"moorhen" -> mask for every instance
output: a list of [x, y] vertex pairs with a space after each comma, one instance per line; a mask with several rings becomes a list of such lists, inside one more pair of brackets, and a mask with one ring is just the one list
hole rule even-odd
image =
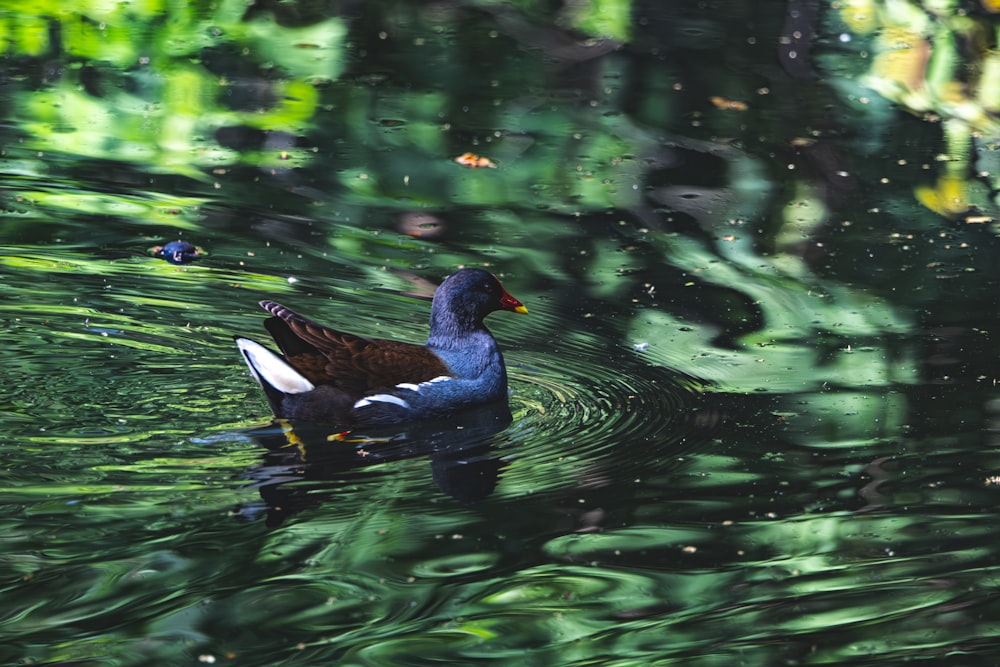
[[507, 398], [507, 372], [499, 346], [483, 323], [484, 316], [501, 309], [526, 314], [528, 309], [506, 291], [495, 275], [481, 269], [463, 269], [448, 277], [436, 290], [431, 309], [429, 338], [424, 345], [363, 337], [329, 328], [310, 320], [273, 301], [260, 301], [260, 306], [272, 315], [264, 324], [283, 354], [279, 355], [253, 340], [235, 336], [235, 340], [251, 372], [263, 389], [276, 417], [338, 424], [346, 428], [438, 418], [461, 409]]

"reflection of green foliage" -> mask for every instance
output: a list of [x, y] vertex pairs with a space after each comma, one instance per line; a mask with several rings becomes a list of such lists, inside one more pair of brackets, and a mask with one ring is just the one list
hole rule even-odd
[[589, 2], [577, 3], [567, 3], [571, 8], [571, 20], [573, 27], [598, 37], [609, 37], [623, 42], [627, 41], [630, 30], [631, 12], [631, 3], [618, 0], [589, 0]]
[[[13, 13], [0, 17], [0, 35], [6, 36], [9, 53], [15, 57], [57, 57], [65, 63], [60, 78], [36, 90], [26, 88], [13, 93], [14, 114], [25, 119], [21, 126], [40, 148], [57, 146], [66, 153], [142, 164], [153, 170], [199, 175], [197, 168], [241, 163], [278, 165], [280, 160], [306, 157], [298, 151], [248, 156], [219, 144], [213, 134], [222, 127], [243, 127], [298, 135], [308, 128], [320, 101], [315, 83], [337, 79], [343, 67], [342, 44], [346, 30], [340, 18], [329, 18], [304, 27], [286, 27], [267, 14], [246, 17], [246, 2], [229, 0], [218, 3], [85, 3], [69, 9], [63, 2], [31, 7], [32, 15]], [[260, 93], [249, 102], [234, 106], [229, 102], [234, 80], [215, 74], [204, 63], [208, 49], [222, 57], [230, 57], [253, 76]], [[59, 35], [59, 43], [49, 43], [49, 33]]]
[[[862, 40], [871, 36], [871, 58], [867, 53], [868, 47], [859, 47], [859, 53], [847, 56], [855, 63], [869, 62], [868, 69], [859, 79], [860, 83], [914, 115], [944, 125], [946, 158], [934, 186], [926, 185], [915, 189], [916, 198], [931, 210], [949, 217], [964, 216], [970, 209], [991, 210], [993, 205], [989, 191], [976, 181], [986, 175], [995, 182], [996, 175], [977, 169], [970, 159], [974, 148], [973, 137], [996, 138], [1000, 133], [1000, 107], [997, 103], [1000, 66], [997, 48], [997, 19], [988, 13], [968, 15], [951, 2], [933, 8], [930, 3], [903, 3], [878, 0], [868, 3], [846, 3], [831, 15], [837, 32], [849, 31]], [[845, 60], [844, 54], [830, 55], [831, 62]], [[860, 99], [868, 98], [867, 92], [859, 92]]]
[[[989, 400], [995, 371], [985, 325], [980, 359], [961, 352], [982, 378], [974, 389], [920, 385], [929, 342], [912, 335], [917, 315], [893, 304], [919, 301], [937, 326], [944, 301], [977, 325], [995, 320], [989, 246], [959, 250], [976, 230], [936, 227], [936, 216], [902, 215], [893, 179], [872, 196], [877, 165], [845, 165], [865, 185], [849, 193], [859, 210], [825, 197], [814, 170], [784, 168], [795, 136], [826, 138], [800, 87], [780, 88], [771, 50], [751, 63], [732, 19], [677, 16], [650, 35], [624, 2], [362, 0], [362, 24], [346, 39], [340, 19], [286, 17], [323, 0], [262, 3], [161, 0], [45, 1], [0, 17], [0, 42], [8, 46], [5, 107], [31, 151], [9, 144], [4, 159], [6, 249], [0, 249], [4, 343], [7, 512], [3, 518], [7, 663], [227, 664], [669, 664], [885, 663], [997, 643], [975, 591], [991, 591], [990, 487], [977, 499], [974, 477], [1000, 468], [979, 432], [968, 438], [966, 415]], [[228, 422], [267, 418], [263, 398], [232, 347], [232, 333], [265, 336], [256, 300], [273, 297], [338, 328], [413, 342], [426, 332], [427, 305], [410, 298], [462, 263], [493, 266], [532, 315], [489, 319], [510, 363], [514, 424], [494, 443], [505, 469], [489, 500], [467, 507], [443, 499], [423, 458], [371, 465], [327, 478], [280, 467], [277, 473], [306, 509], [274, 531], [259, 516], [267, 466], [244, 431], [233, 433]], [[552, 64], [534, 29], [578, 44], [579, 34], [638, 40], [600, 62]], [[147, 254], [164, 228], [209, 250], [203, 262], [175, 267]], [[400, 220], [417, 211], [440, 222], [440, 236], [409, 237]], [[650, 45], [710, 40], [727, 36], [725, 48], [679, 47], [661, 60], [641, 55]], [[689, 401], [669, 379], [678, 371], [712, 382], [712, 391]], [[916, 238], [889, 256], [882, 231], [905, 222]], [[498, 168], [467, 170], [450, 159], [468, 149], [494, 160]], [[816, 260], [808, 243], [841, 220], [830, 254]], [[745, 112], [709, 108], [702, 92], [751, 101]], [[523, 20], [500, 25], [483, 9], [514, 6]], [[165, 177], [162, 172], [212, 176], [216, 190]], [[959, 251], [950, 276], [923, 268]], [[850, 284], [868, 271], [893, 293]], [[927, 148], [911, 136], [892, 163]], [[765, 80], [776, 89], [766, 97], [738, 93]], [[356, 71], [336, 82], [351, 43]], [[754, 15], [757, 43], [778, 43]], [[265, 137], [249, 149], [226, 133]], [[287, 160], [266, 140], [287, 139]], [[941, 626], [928, 645], [928, 618]]]
[[[597, 38], [608, 38], [623, 42], [627, 41], [631, 30], [632, 4], [630, 0], [583, 0], [561, 3], [547, 3], [534, 0], [484, 0], [482, 4], [503, 9], [512, 6], [537, 21], [546, 20]], [[555, 16], [545, 16], [550, 12], [552, 5], [559, 6], [559, 14]]]
[[49, 24], [42, 16], [30, 15], [16, 15], [11, 18], [0, 16], [0, 38], [10, 46], [8, 50], [27, 56], [37, 57], [42, 55], [50, 48], [49, 33]]

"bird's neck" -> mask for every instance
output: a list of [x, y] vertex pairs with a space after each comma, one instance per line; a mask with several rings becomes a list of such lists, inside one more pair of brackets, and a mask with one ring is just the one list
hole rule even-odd
[[432, 309], [430, 324], [430, 333], [427, 344], [432, 347], [448, 348], [468, 345], [469, 339], [484, 335], [490, 337], [489, 332], [481, 320], [472, 315], [463, 315], [442, 309]]

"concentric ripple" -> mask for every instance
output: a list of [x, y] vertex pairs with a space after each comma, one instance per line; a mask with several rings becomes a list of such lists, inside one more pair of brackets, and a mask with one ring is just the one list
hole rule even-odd
[[[530, 458], [532, 486], [561, 486], [560, 480], [565, 478], [567, 461], [585, 462], [611, 458], [616, 473], [625, 473], [653, 451], [677, 454], [687, 436], [696, 427], [693, 418], [700, 387], [696, 381], [667, 369], [644, 365], [627, 350], [612, 354], [584, 341], [576, 341], [571, 350], [564, 347], [557, 354], [520, 352], [507, 361], [511, 382], [511, 409], [515, 421], [505, 436], [518, 446], [516, 456]], [[552, 466], [551, 477], [543, 473], [545, 466]], [[635, 456], [637, 447], [641, 447], [645, 457]]]

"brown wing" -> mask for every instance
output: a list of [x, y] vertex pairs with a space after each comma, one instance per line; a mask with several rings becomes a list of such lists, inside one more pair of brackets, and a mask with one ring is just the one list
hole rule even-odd
[[388, 340], [367, 338], [335, 330], [310, 320], [273, 301], [263, 301], [259, 304], [274, 317], [265, 320], [265, 325], [289, 363], [313, 383], [332, 385], [356, 397], [373, 390], [393, 388], [398, 383], [418, 383], [449, 374], [449, 370], [438, 356], [423, 346]]

